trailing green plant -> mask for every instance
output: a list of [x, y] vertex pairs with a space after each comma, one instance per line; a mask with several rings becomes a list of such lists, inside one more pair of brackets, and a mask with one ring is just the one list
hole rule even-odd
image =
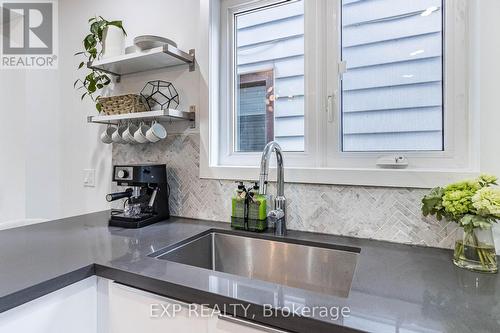
[[78, 66], [78, 70], [86, 70], [85, 76], [76, 80], [74, 83], [74, 88], [80, 90], [85, 90], [81, 96], [81, 100], [87, 97], [91, 99], [96, 104], [96, 108], [100, 113], [102, 106], [99, 102], [100, 95], [95, 96], [97, 92], [111, 83], [110, 77], [105, 73], [86, 67], [86, 63], [91, 63], [101, 57], [103, 49], [103, 36], [105, 29], [109, 26], [114, 26], [120, 28], [126, 36], [126, 32], [123, 27], [122, 21], [109, 21], [100, 16], [96, 16], [88, 20], [90, 27], [90, 32], [83, 40], [84, 51], [77, 52], [74, 56], [81, 56], [85, 58]]

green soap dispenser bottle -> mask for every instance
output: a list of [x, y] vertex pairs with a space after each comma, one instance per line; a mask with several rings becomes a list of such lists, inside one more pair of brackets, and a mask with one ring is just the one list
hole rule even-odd
[[248, 197], [248, 228], [249, 230], [261, 232], [267, 230], [267, 199], [265, 195], [259, 194], [259, 186], [256, 181], [254, 185], [250, 191]]
[[245, 223], [247, 212], [247, 191], [243, 183], [239, 181], [237, 190], [235, 194], [232, 198], [231, 225], [234, 228], [241, 229], [245, 229]]

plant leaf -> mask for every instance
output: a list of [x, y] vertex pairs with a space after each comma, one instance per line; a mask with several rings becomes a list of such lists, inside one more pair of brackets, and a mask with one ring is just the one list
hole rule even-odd
[[93, 34], [90, 34], [85, 37], [84, 42], [85, 49], [88, 51], [96, 46], [97, 42], [96, 38], [95, 37]]
[[95, 35], [98, 33], [98, 29], [99, 29], [100, 22], [95, 22], [93, 23], [92, 23], [90, 27], [90, 31]]
[[87, 88], [88, 92], [91, 94], [95, 92], [97, 90], [96, 83], [95, 81], [91, 81], [89, 84], [89, 86]]
[[446, 214], [442, 205], [442, 198], [444, 194], [444, 189], [440, 187], [436, 187], [431, 190], [429, 194], [425, 195], [422, 199], [422, 205], [421, 209], [424, 216], [435, 215], [437, 220], [440, 221]]
[[441, 221], [443, 217], [442, 213], [439, 211], [437, 211], [436, 214], [436, 219], [439, 221]]
[[121, 20], [117, 21], [114, 21], [108, 22], [108, 25], [115, 26], [121, 29], [126, 36], [127, 34], [124, 28], [123, 29], [123, 24]]
[[90, 43], [93, 37], [94, 37], [93, 34], [89, 34], [85, 36], [84, 41], [85, 42]]
[[84, 65], [86, 63], [82, 62], [81, 62], [78, 67], [78, 69], [81, 69]]
[[468, 214], [466, 215], [460, 219], [460, 224], [463, 226], [465, 226], [473, 222], [473, 215], [470, 215]]
[[105, 85], [109, 85], [111, 82], [111, 80], [109, 76], [105, 75], [105, 80], [103, 84]]
[[84, 99], [87, 94], [87, 93], [86, 91], [83, 95], [82, 93], [81, 100], [83, 100]]

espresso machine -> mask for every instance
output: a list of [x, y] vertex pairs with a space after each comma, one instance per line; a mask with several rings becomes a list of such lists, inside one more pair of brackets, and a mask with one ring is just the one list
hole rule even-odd
[[118, 186], [127, 187], [125, 191], [108, 194], [105, 199], [109, 202], [121, 199], [125, 199], [123, 210], [112, 210], [111, 216], [109, 220], [109, 225], [127, 228], [140, 228], [170, 218], [168, 198], [169, 196], [169, 189], [167, 178], [166, 165], [116, 165], [113, 171], [113, 180]]

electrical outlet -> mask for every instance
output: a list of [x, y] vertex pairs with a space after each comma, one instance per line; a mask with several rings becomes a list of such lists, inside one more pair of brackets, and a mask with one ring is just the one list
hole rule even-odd
[[95, 169], [84, 169], [84, 178], [83, 183], [85, 187], [94, 187], [96, 186], [95, 181]]

